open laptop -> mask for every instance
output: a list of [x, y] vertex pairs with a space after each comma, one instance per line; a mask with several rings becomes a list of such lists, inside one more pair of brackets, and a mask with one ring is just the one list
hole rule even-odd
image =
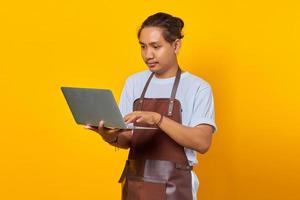
[[62, 91], [74, 118], [77, 124], [87, 125], [88, 124], [92, 126], [98, 126], [100, 120], [104, 120], [104, 127], [110, 128], [127, 129], [158, 129], [153, 127], [144, 127], [134, 126], [131, 124], [127, 125], [124, 121], [121, 113], [113, 95], [111, 90], [105, 89], [81, 88], [71, 87], [61, 87]]

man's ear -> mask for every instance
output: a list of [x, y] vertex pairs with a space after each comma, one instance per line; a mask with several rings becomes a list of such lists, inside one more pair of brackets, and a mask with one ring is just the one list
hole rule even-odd
[[181, 39], [176, 39], [173, 44], [174, 44], [174, 53], [177, 54], [178, 54], [181, 47]]

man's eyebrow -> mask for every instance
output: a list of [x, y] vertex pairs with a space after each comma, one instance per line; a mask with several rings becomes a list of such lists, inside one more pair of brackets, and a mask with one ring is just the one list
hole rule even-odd
[[[151, 42], [148, 44], [152, 45], [159, 44], [159, 42]], [[144, 43], [140, 41], [139, 40], [139, 44], [144, 45], [146, 44]]]

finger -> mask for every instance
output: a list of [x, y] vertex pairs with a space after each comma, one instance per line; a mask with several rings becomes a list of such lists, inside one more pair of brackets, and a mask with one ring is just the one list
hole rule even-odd
[[86, 124], [84, 127], [84, 128], [89, 129], [94, 129], [94, 127], [89, 124]]
[[98, 127], [98, 131], [101, 132], [103, 131], [104, 125], [104, 121], [102, 120], [100, 121], [99, 122]]
[[127, 119], [130, 119], [132, 116], [131, 112], [130, 114], [125, 115], [123, 118], [123, 119], [125, 122], [129, 120]]
[[137, 122], [138, 119], [142, 117], [143, 116], [133, 116], [132, 118], [128, 119], [127, 123], [126, 121], [127, 124]]
[[102, 120], [100, 120], [98, 124], [98, 127], [103, 128], [104, 126], [104, 121]]
[[96, 131], [97, 133], [98, 129], [90, 125], [85, 125], [84, 128], [87, 129], [94, 131]]
[[123, 120], [124, 118], [124, 120], [132, 117], [133, 116], [139, 115], [143, 112], [141, 111], [135, 111], [133, 112], [132, 112], [124, 116]]
[[145, 118], [142, 116], [138, 118], [137, 117], [136, 122], [143, 122]]
[[135, 120], [137, 116], [133, 115], [129, 116], [129, 117], [125, 119], [125, 122], [126, 124], [134, 122], [134, 120]]
[[121, 130], [117, 128], [114, 129], [112, 129], [107, 132], [111, 133], [115, 133]]
[[126, 121], [133, 116], [131, 115], [133, 114], [126, 114], [128, 115], [124, 116], [123, 120], [124, 118], [124, 121]]
[[89, 125], [87, 123], [84, 127], [84, 128], [88, 129], [93, 128]]

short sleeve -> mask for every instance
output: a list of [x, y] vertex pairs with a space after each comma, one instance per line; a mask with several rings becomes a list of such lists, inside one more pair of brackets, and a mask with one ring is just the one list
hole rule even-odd
[[120, 98], [119, 104], [119, 108], [123, 117], [128, 114], [132, 112], [133, 100], [133, 87], [130, 80], [128, 79], [127, 79], [123, 88], [122, 91]]
[[194, 99], [193, 110], [191, 117], [191, 119], [189, 125], [192, 127], [194, 127], [201, 124], [208, 124], [214, 127], [214, 131], [212, 132], [216, 132], [217, 128], [216, 124], [215, 123], [215, 118], [214, 101], [213, 94], [210, 86], [208, 85], [207, 87], [201, 88], [198, 89]]

